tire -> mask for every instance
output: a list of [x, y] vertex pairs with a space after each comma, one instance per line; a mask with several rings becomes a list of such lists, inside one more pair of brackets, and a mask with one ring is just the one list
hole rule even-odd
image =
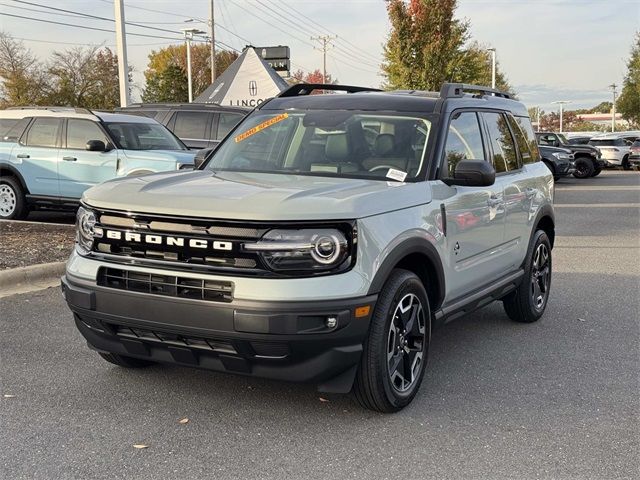
[[596, 169], [595, 167], [593, 174], [592, 172], [592, 177], [596, 177], [597, 176], [602, 172], [602, 168], [598, 167]]
[[630, 165], [628, 156], [625, 156], [622, 161], [621, 165], [623, 170], [631, 170], [631, 165]]
[[113, 353], [108, 353], [98, 352], [101, 357], [108, 362], [117, 366], [125, 368], [143, 368], [154, 364], [154, 362], [148, 361], [125, 356]]
[[[399, 411], [412, 401], [420, 387], [426, 366], [431, 333], [431, 313], [425, 288], [419, 278], [410, 271], [395, 269], [383, 287], [372, 317], [369, 332], [364, 347], [353, 389], [354, 396], [362, 407], [379, 412], [388, 413]], [[409, 325], [409, 334], [399, 328]], [[406, 377], [410, 377], [408, 383]]]
[[584, 157], [580, 157], [575, 160], [575, 166], [576, 170], [573, 174], [575, 178], [579, 178], [582, 179], [591, 177], [594, 171], [594, 167], [593, 162], [589, 159]]
[[526, 258], [526, 265], [523, 280], [517, 289], [503, 298], [503, 304], [505, 311], [511, 320], [523, 323], [531, 323], [537, 321], [543, 314], [547, 306], [551, 283], [552, 265], [551, 246], [547, 234], [541, 230], [536, 230]]
[[26, 204], [26, 200], [23, 189], [18, 180], [14, 177], [6, 176], [8, 177], [0, 177], [0, 219], [4, 220], [17, 219], [24, 219], [28, 213], [28, 209]]

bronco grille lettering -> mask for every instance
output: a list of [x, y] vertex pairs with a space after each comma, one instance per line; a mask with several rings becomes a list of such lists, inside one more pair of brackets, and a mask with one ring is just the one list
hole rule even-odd
[[138, 243], [144, 243], [154, 245], [161, 245], [179, 247], [185, 247], [185, 245], [191, 248], [202, 249], [206, 250], [229, 251], [233, 251], [233, 242], [211, 240], [200, 238], [188, 238], [177, 236], [150, 234], [143, 234], [127, 231], [123, 232], [118, 230], [106, 230], [105, 235], [107, 239], [116, 240], [123, 240], [127, 242]]

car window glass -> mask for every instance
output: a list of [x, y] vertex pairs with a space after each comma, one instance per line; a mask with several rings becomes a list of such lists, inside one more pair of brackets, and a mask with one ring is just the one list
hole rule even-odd
[[175, 113], [175, 125], [173, 131], [179, 138], [190, 139], [206, 139], [206, 130], [208, 118], [210, 114], [207, 112], [202, 112], [184, 111]]
[[93, 140], [99, 140], [107, 144], [107, 140], [97, 124], [89, 120], [73, 119], [68, 119], [67, 128], [67, 148], [72, 149], [85, 149], [88, 141]]
[[445, 158], [446, 164], [445, 168], [449, 177], [453, 177], [453, 173], [458, 162], [462, 160], [486, 160], [484, 153], [481, 133], [476, 112], [462, 112], [454, 116], [450, 123], [445, 146]]
[[217, 140], [221, 140], [241, 121], [243, 117], [242, 115], [227, 113], [220, 113], [219, 118], [217, 136], [212, 136], [212, 138], [216, 138]]
[[0, 136], [0, 141], [12, 142], [16, 142], [23, 132], [29, 123], [31, 119], [29, 118], [25, 118], [21, 119], [16, 119], [14, 123], [9, 127], [7, 123], [7, 128]]
[[529, 151], [532, 156], [528, 159], [523, 156], [523, 164], [532, 163], [540, 160], [540, 153], [539, 151], [535, 133], [534, 133], [532, 125], [528, 117], [516, 117], [516, 120], [521, 131], [524, 135], [529, 148]]
[[3, 138], [11, 129], [13, 127], [18, 123], [19, 119], [0, 119], [0, 138]]
[[36, 118], [28, 132], [24, 143], [29, 146], [51, 147], [55, 147], [57, 142], [58, 129], [61, 122], [61, 120], [56, 118]]
[[493, 152], [493, 161], [496, 173], [519, 169], [518, 168], [516, 149], [505, 115], [491, 112], [483, 114], [487, 125], [488, 133]]
[[529, 141], [524, 130], [526, 124], [528, 124], [531, 129], [530, 122], [527, 118], [519, 118], [517, 121], [512, 115], [508, 114], [507, 119], [515, 138], [521, 158], [523, 164], [526, 164], [534, 162], [534, 154], [537, 154], [537, 146], [535, 146], [535, 136], [533, 142]]

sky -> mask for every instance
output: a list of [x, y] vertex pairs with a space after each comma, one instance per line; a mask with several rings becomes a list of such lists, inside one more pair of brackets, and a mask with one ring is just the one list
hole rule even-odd
[[[640, 0], [459, 0], [456, 16], [470, 21], [472, 38], [487, 46], [496, 48], [498, 63], [521, 100], [529, 107], [537, 106], [546, 111], [558, 109], [551, 102], [559, 100], [572, 101], [566, 108], [589, 108], [612, 98], [611, 83], [622, 84], [635, 31], [640, 31]], [[215, 0], [216, 40], [222, 43], [217, 47], [241, 50], [247, 43], [255, 46], [290, 45], [292, 69], [314, 70], [322, 67], [322, 55], [313, 36], [332, 35], [336, 37], [327, 55], [327, 72], [344, 84], [379, 86], [383, 80], [378, 67], [382, 60], [382, 47], [390, 31], [385, 0]], [[81, 45], [104, 45], [115, 49], [115, 33], [100, 30], [114, 30], [113, 22], [50, 9], [43, 6], [114, 19], [113, 0], [31, 0], [24, 2], [0, 0], [0, 29], [23, 41], [41, 60], [46, 61], [54, 51]], [[207, 30], [210, 0], [124, 0], [126, 21], [142, 26], [127, 25], [128, 61], [134, 69], [135, 97], [139, 97], [144, 81], [143, 73], [151, 50], [183, 41], [180, 29], [193, 27]], [[58, 25], [49, 22], [67, 23], [85, 27]]]

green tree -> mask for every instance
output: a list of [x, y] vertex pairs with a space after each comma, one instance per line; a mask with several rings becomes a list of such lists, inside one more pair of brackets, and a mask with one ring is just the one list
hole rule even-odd
[[[188, 98], [166, 98], [162, 100], [156, 100], [158, 93], [158, 86], [162, 86], [162, 92], [167, 93], [174, 90], [178, 95], [181, 90], [177, 85], [167, 88], [179, 79], [177, 67], [184, 73], [185, 90], [188, 88], [186, 74], [187, 70], [186, 45], [172, 45], [150, 52], [147, 69], [144, 73], [146, 81], [145, 92], [143, 96], [143, 101], [187, 101]], [[191, 44], [192, 81], [194, 98], [204, 91], [211, 84], [210, 55], [210, 47], [206, 44]], [[225, 50], [216, 51], [216, 72], [219, 76], [238, 57], [237, 53]]]
[[632, 47], [630, 58], [627, 64], [628, 70], [624, 79], [622, 91], [616, 103], [617, 110], [622, 114], [623, 118], [631, 124], [640, 128], [640, 32], [637, 32], [634, 44]]
[[[411, 0], [407, 3], [402, 0], [389, 0], [387, 9], [392, 29], [384, 49], [385, 61], [382, 66], [386, 81], [384, 87], [390, 89], [402, 89], [439, 90], [443, 82], [448, 81], [491, 85], [491, 55], [483, 45], [470, 41], [469, 23], [455, 18], [454, 14], [457, 7], [457, 0]], [[499, 88], [512, 91], [503, 73], [497, 68], [496, 83]]]
[[161, 102], [188, 102], [188, 91], [187, 76], [184, 70], [179, 66], [174, 64], [166, 66], [161, 72], [147, 76], [147, 80], [146, 87], [142, 95], [142, 101], [146, 103]]
[[17, 41], [4, 32], [0, 32], [0, 109], [14, 106], [36, 105], [45, 103], [48, 89], [48, 80], [43, 67], [38, 60], [22, 42]]

